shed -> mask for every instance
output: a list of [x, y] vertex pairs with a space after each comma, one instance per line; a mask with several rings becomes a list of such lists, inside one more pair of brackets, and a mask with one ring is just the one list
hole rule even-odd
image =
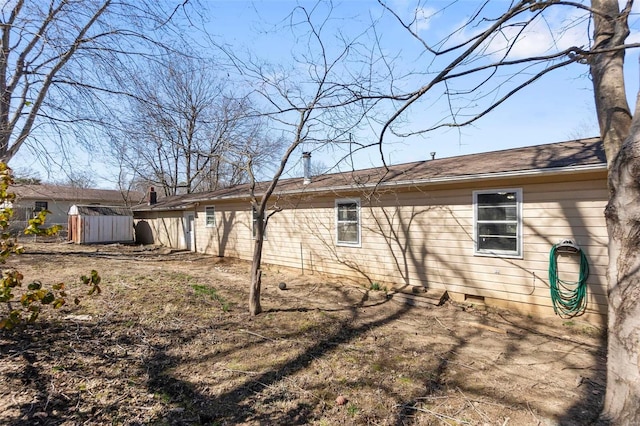
[[134, 237], [133, 214], [130, 208], [117, 206], [81, 205], [72, 205], [69, 210], [68, 215], [68, 240], [78, 244], [107, 243], [112, 243], [116, 242], [129, 243], [134, 241]]

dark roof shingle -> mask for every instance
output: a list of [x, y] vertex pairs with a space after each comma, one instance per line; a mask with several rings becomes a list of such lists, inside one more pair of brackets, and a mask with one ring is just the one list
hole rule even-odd
[[[125, 200], [121, 191], [115, 190], [95, 189], [79, 188], [67, 186], [47, 184], [29, 185], [15, 184], [10, 187], [9, 191], [15, 193], [17, 199], [51, 200], [56, 201], [83, 202], [95, 202], [115, 204], [123, 204]], [[144, 196], [141, 192], [132, 191], [127, 194], [128, 199], [131, 203], [136, 204], [140, 202]]]
[[[417, 183], [434, 181], [463, 179], [467, 177], [494, 175], [531, 171], [594, 167], [606, 167], [606, 159], [602, 143], [599, 137], [562, 142], [452, 157], [415, 162], [396, 165], [322, 175], [313, 177], [311, 183], [303, 185], [303, 178], [280, 179], [275, 193], [287, 193], [321, 191], [325, 190], [355, 188], [365, 186], [399, 184], [405, 182]], [[143, 205], [136, 207], [135, 210], [166, 210], [182, 208], [189, 204], [218, 199], [247, 197], [249, 193], [249, 184], [245, 184], [215, 191], [168, 197], [151, 206]], [[265, 190], [269, 182], [256, 183], [256, 195]]]

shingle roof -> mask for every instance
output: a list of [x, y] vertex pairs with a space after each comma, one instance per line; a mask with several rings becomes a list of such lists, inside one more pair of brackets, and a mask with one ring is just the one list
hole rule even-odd
[[132, 216], [133, 214], [131, 209], [127, 207], [117, 206], [86, 205], [75, 205], [70, 208], [69, 215], [96, 216]]
[[154, 209], [177, 210], [188, 208], [196, 202], [201, 200], [201, 198], [207, 194], [215, 194], [220, 191], [211, 191], [207, 192], [184, 194], [159, 198], [157, 203], [153, 205], [142, 204], [132, 207], [133, 210], [150, 210]]
[[[15, 184], [10, 187], [10, 192], [15, 193], [18, 200], [23, 199], [63, 201], [88, 203], [92, 202], [114, 204], [124, 204], [124, 199], [122, 193], [117, 190], [93, 189], [76, 188], [74, 187], [48, 184], [28, 185]], [[144, 195], [138, 192], [129, 192], [128, 197], [131, 202], [136, 204], [143, 199]]]
[[[543, 172], [599, 168], [606, 171], [606, 160], [602, 142], [599, 138], [590, 138], [563, 142], [429, 160], [389, 166], [388, 168], [381, 167], [329, 174], [313, 177], [311, 184], [303, 185], [303, 178], [282, 179], [278, 184], [275, 193], [294, 193], [352, 189], [378, 185], [382, 186], [404, 184], [417, 184], [430, 182], [463, 180], [484, 177], [514, 175], [538, 171]], [[215, 191], [168, 197], [151, 206], [143, 205], [136, 207], [135, 210], [167, 210], [184, 208], [196, 202], [233, 198], [243, 198], [248, 196], [249, 185], [245, 184]], [[256, 185], [256, 193], [260, 194], [270, 182], [261, 182]]]

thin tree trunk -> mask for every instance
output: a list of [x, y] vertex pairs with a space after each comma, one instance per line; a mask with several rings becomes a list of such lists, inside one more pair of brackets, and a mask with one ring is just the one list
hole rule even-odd
[[260, 267], [255, 267], [259, 264], [254, 260], [252, 265], [251, 276], [252, 278], [250, 291], [249, 310], [251, 316], [256, 316], [262, 312], [261, 301], [261, 276], [262, 272]]
[[249, 299], [249, 311], [251, 316], [256, 316], [262, 312], [261, 301], [261, 276], [262, 272], [261, 267], [261, 260], [264, 238], [264, 233], [265, 229], [263, 217], [264, 217], [264, 212], [260, 213], [259, 210], [255, 226], [256, 233], [255, 237], [251, 273], [251, 283]]

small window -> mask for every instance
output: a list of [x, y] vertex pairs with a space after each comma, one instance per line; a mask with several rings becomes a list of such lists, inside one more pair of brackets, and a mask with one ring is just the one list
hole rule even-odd
[[474, 211], [474, 220], [475, 250], [476, 254], [516, 257], [522, 256], [522, 220], [521, 207], [522, 193], [521, 189], [505, 189], [507, 190], [474, 191], [473, 195]]
[[348, 200], [336, 200], [336, 229], [337, 245], [356, 246], [360, 246], [360, 199], [350, 199]]
[[207, 206], [209, 207], [205, 207], [205, 221], [206, 227], [215, 227], [216, 223], [215, 216], [215, 207], [213, 206]]
[[35, 201], [35, 205], [34, 212], [36, 214], [44, 210], [48, 210], [48, 202], [46, 201]]

